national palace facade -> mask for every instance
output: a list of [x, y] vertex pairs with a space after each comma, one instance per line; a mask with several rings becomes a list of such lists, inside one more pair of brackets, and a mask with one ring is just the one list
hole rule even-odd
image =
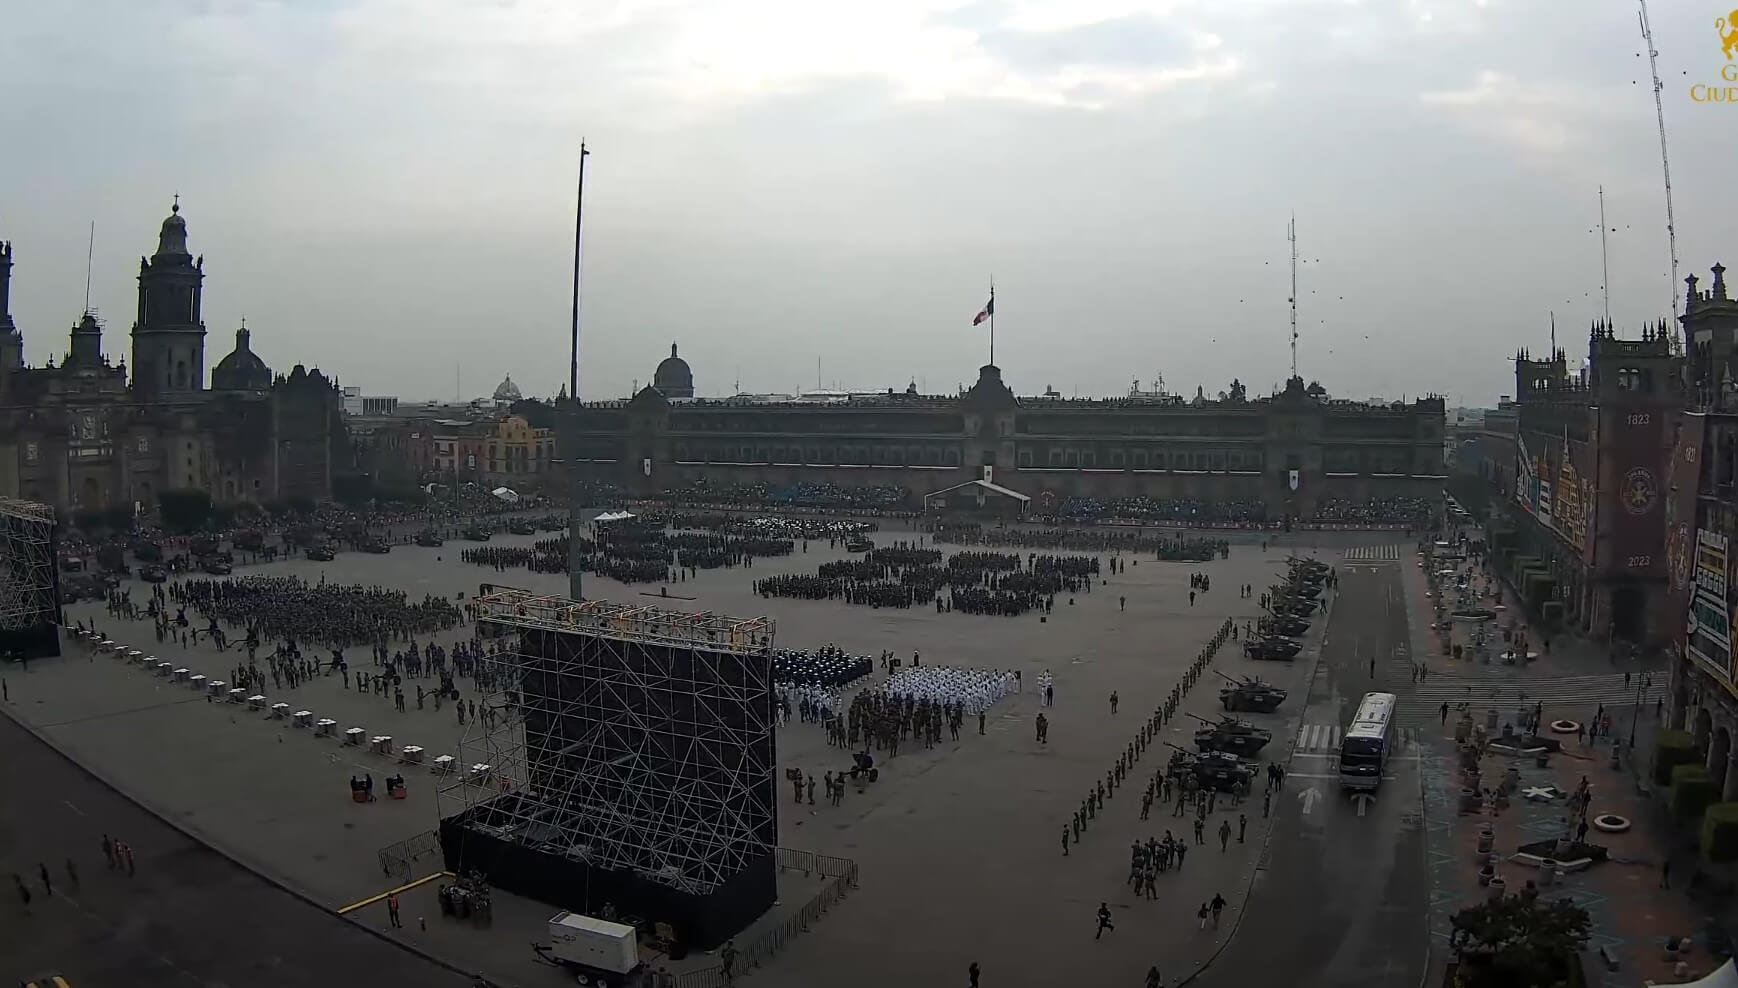
[[915, 391], [788, 400], [694, 399], [692, 373], [673, 348], [649, 385], [625, 401], [583, 403], [573, 415], [571, 440], [581, 477], [647, 495], [704, 482], [722, 484], [901, 486], [918, 496], [983, 476], [1034, 499], [1037, 510], [1066, 498], [1147, 498], [1260, 503], [1270, 518], [1310, 518], [1325, 501], [1405, 497], [1440, 498], [1444, 479], [1444, 402], [1439, 396], [1386, 404], [1332, 400], [1295, 377], [1276, 395], [1250, 398], [1239, 383], [1221, 398], [1137, 394], [1125, 399], [1091, 400], [1015, 396], [996, 366], [982, 367], [975, 385], [956, 396], [923, 396]]

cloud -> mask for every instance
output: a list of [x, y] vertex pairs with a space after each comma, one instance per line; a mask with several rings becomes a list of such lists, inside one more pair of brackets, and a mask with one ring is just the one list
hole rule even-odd
[[[11, 300], [35, 362], [59, 351], [83, 293], [86, 221], [98, 221], [93, 301], [112, 314], [134, 309], [132, 274], [176, 190], [209, 273], [204, 300], [216, 350], [244, 312], [268, 361], [321, 363], [373, 392], [444, 396], [459, 362], [466, 380], [493, 384], [509, 371], [531, 390], [565, 332], [575, 152], [589, 138], [584, 392], [619, 395], [678, 341], [708, 394], [736, 379], [755, 391], [812, 383], [816, 356], [852, 387], [948, 386], [975, 373], [983, 340], [963, 328], [992, 272], [1005, 302], [997, 353], [1017, 387], [1109, 392], [1159, 371], [1179, 390], [1279, 383], [1288, 368], [1284, 219], [1295, 208], [1308, 257], [1300, 294], [1306, 373], [1338, 391], [1501, 393], [1517, 328], [1594, 307], [1601, 264], [1588, 216], [1601, 183], [1612, 215], [1613, 314], [1622, 325], [1659, 317], [1667, 301], [1654, 112], [1631, 9], [1556, 0], [904, 0], [818, 4], [808, 0], [137, 0], [132, 3], [19, 5], [0, 34], [9, 98], [0, 104], [0, 233], [19, 246]], [[1714, 219], [1738, 209], [1728, 173], [1730, 120], [1679, 100], [1667, 105], [1685, 267], [1710, 265], [1728, 234]], [[1660, 4], [1653, 13], [1666, 74], [1717, 72], [1718, 50], [1701, 9]]]

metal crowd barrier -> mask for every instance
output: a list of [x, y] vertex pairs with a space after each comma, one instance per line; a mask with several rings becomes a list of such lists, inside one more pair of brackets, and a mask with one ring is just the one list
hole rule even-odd
[[[803, 933], [858, 884], [858, 866], [854, 860], [779, 847], [774, 854], [780, 870], [800, 870], [808, 874], [820, 874], [828, 878], [819, 891], [793, 915], [738, 948], [736, 976], [767, 964], [787, 945]], [[717, 965], [685, 973], [676, 979], [677, 988], [722, 988], [726, 983], [721, 965]]]

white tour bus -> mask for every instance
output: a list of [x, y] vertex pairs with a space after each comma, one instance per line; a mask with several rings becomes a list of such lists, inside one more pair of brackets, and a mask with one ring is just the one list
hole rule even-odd
[[1358, 791], [1371, 791], [1379, 787], [1394, 737], [1393, 720], [1396, 703], [1396, 695], [1388, 693], [1368, 693], [1361, 701], [1352, 722], [1342, 736], [1338, 765], [1343, 789]]

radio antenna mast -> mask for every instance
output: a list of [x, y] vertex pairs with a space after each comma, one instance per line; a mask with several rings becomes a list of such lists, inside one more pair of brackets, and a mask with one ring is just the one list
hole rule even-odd
[[[1639, 25], [1647, 50], [1655, 100], [1663, 171], [1668, 242], [1671, 269], [1672, 315], [1675, 321], [1680, 314], [1679, 265], [1675, 235], [1675, 224], [1666, 130], [1663, 109], [1663, 87], [1657, 67], [1657, 50], [1654, 44], [1646, 0], [1639, 0]], [[1678, 333], [1671, 335], [1674, 351], [1677, 346]]]
[[1602, 258], [1602, 285], [1604, 317], [1606, 324], [1610, 325], [1609, 294], [1609, 272], [1607, 238], [1607, 228], [1602, 184], [1598, 190], [1599, 203], [1600, 239]]
[[1297, 315], [1297, 272], [1298, 256], [1294, 212], [1288, 224], [1288, 240], [1290, 247], [1290, 268], [1291, 290], [1288, 301], [1290, 306], [1290, 322], [1291, 378], [1298, 378], [1297, 346], [1298, 342]]

